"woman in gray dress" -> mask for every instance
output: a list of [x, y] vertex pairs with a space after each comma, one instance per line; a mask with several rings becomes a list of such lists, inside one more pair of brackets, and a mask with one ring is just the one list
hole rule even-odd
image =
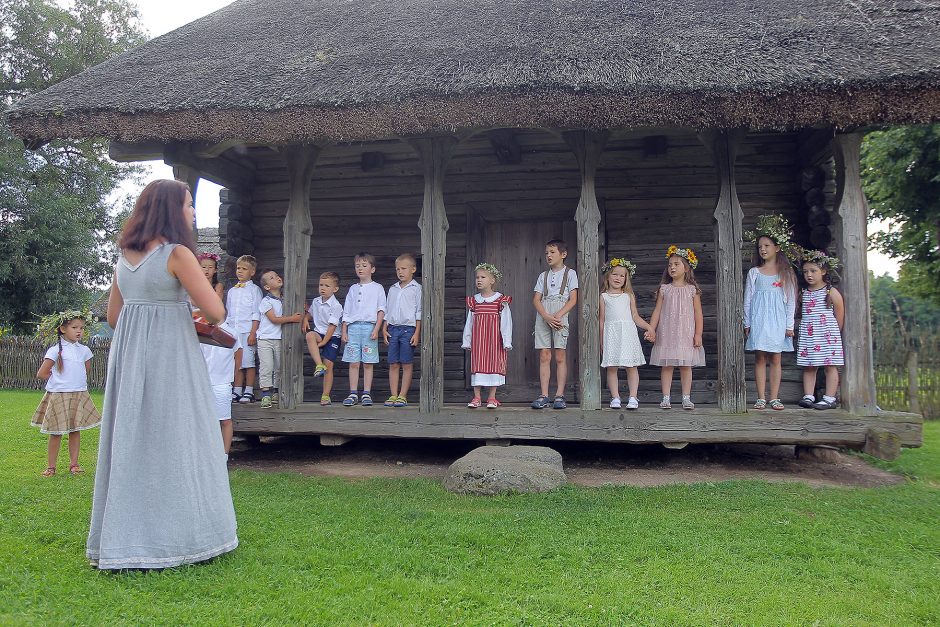
[[191, 319], [190, 298], [210, 323], [224, 319], [224, 306], [204, 276], [196, 259], [192, 228], [194, 213], [191, 193], [185, 184], [170, 180], [155, 180], [144, 189], [118, 242], [122, 252], [115, 270], [106, 319], [115, 330], [110, 351], [87, 553], [90, 563], [100, 569], [163, 568], [207, 560], [237, 547], [236, 524], [223, 446], [207, 372]]

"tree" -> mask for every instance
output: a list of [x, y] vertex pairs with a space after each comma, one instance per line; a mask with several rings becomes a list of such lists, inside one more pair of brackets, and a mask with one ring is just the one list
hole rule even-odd
[[[34, 151], [27, 151], [5, 123], [0, 123], [0, 250], [0, 327], [10, 327], [19, 332], [27, 332], [37, 316], [68, 308], [89, 304], [92, 288], [107, 281], [115, 259], [113, 240], [118, 225], [111, 199], [121, 183], [139, 172], [138, 167], [118, 164], [107, 159], [107, 142], [97, 139], [53, 142]], [[143, 42], [145, 38], [138, 21], [137, 9], [126, 0], [74, 0], [69, 8], [60, 7], [52, 0], [0, 0], [0, 101], [5, 109], [19, 100]]]
[[869, 133], [865, 138], [862, 148], [862, 174], [864, 190], [871, 203], [873, 217], [889, 220], [893, 227], [887, 232], [876, 235], [873, 239], [876, 246], [886, 254], [903, 261], [899, 284], [906, 289], [940, 303], [940, 125], [903, 127]]

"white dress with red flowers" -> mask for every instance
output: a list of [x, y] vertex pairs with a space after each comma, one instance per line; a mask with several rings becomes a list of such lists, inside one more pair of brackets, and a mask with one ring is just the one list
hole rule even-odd
[[802, 316], [799, 332], [799, 348], [796, 363], [801, 366], [817, 366], [844, 365], [843, 347], [840, 329], [831, 308], [826, 306], [826, 287], [815, 290], [804, 290], [802, 300]]

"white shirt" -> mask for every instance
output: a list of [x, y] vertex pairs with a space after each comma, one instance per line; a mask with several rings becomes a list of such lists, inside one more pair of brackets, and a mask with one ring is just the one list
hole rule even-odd
[[[508, 303], [502, 307], [500, 314], [500, 330], [505, 349], [512, 350], [512, 318]], [[468, 314], [466, 319], [461, 348], [467, 349], [471, 348], [473, 321], [473, 312], [468, 310]], [[488, 302], [492, 302], [503, 295], [499, 292], [495, 292], [489, 297], [484, 298], [481, 294], [477, 293], [474, 298], [477, 303]]]
[[58, 344], [54, 345], [47, 350], [43, 358], [53, 360], [52, 372], [44, 389], [49, 392], [74, 392], [87, 390], [87, 375], [85, 363], [93, 357], [92, 351], [86, 346], [78, 342], [72, 343], [62, 339], [62, 372], [59, 371], [57, 362], [59, 354]]
[[260, 321], [256, 337], [258, 339], [281, 339], [281, 325], [273, 322], [267, 316], [267, 311], [273, 311], [275, 316], [279, 317], [282, 316], [283, 304], [281, 300], [271, 295], [264, 295], [259, 306]]
[[416, 326], [416, 322], [422, 319], [422, 286], [413, 279], [403, 287], [397, 281], [388, 290], [386, 315], [385, 319], [389, 325]]
[[325, 336], [327, 330], [330, 324], [335, 325], [335, 328], [332, 337], [341, 337], [341, 324], [343, 316], [343, 307], [336, 298], [335, 295], [331, 295], [329, 299], [325, 301], [319, 296], [313, 299], [310, 305], [309, 312], [311, 316], [313, 328], [321, 337]]
[[[548, 296], [557, 296], [560, 292], [562, 283], [564, 279], [564, 272], [568, 270], [567, 282], [564, 293], [562, 295], [566, 301], [570, 298], [570, 294], [572, 290], [578, 289], [579, 286], [576, 272], [564, 266], [558, 271], [554, 271], [548, 268]], [[534, 292], [542, 294], [544, 286], [545, 271], [539, 273], [537, 280], [534, 287]]]
[[227, 314], [226, 321], [237, 333], [246, 333], [251, 331], [252, 321], [261, 320], [259, 308], [263, 295], [260, 286], [248, 280], [243, 287], [233, 286], [228, 292], [226, 298], [226, 308]]
[[357, 322], [368, 322], [375, 323], [377, 319], [377, 312], [386, 310], [386, 296], [384, 288], [375, 281], [364, 284], [358, 283], [351, 286], [346, 298], [343, 309], [343, 323], [350, 324]]
[[200, 344], [207, 368], [211, 385], [231, 384], [234, 379], [235, 352], [242, 347], [233, 328], [226, 323], [222, 323], [218, 327], [235, 336], [235, 345], [231, 348]]

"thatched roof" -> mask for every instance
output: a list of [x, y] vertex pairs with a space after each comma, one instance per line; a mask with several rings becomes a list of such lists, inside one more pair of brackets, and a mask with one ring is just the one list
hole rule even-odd
[[94, 135], [129, 141], [157, 139], [208, 140], [235, 139], [266, 142], [372, 139], [473, 127], [588, 127], [655, 126], [789, 128], [817, 124], [849, 125], [940, 120], [940, 0], [475, 0], [238, 0], [227, 7], [22, 101], [7, 117], [17, 134], [31, 140]]

